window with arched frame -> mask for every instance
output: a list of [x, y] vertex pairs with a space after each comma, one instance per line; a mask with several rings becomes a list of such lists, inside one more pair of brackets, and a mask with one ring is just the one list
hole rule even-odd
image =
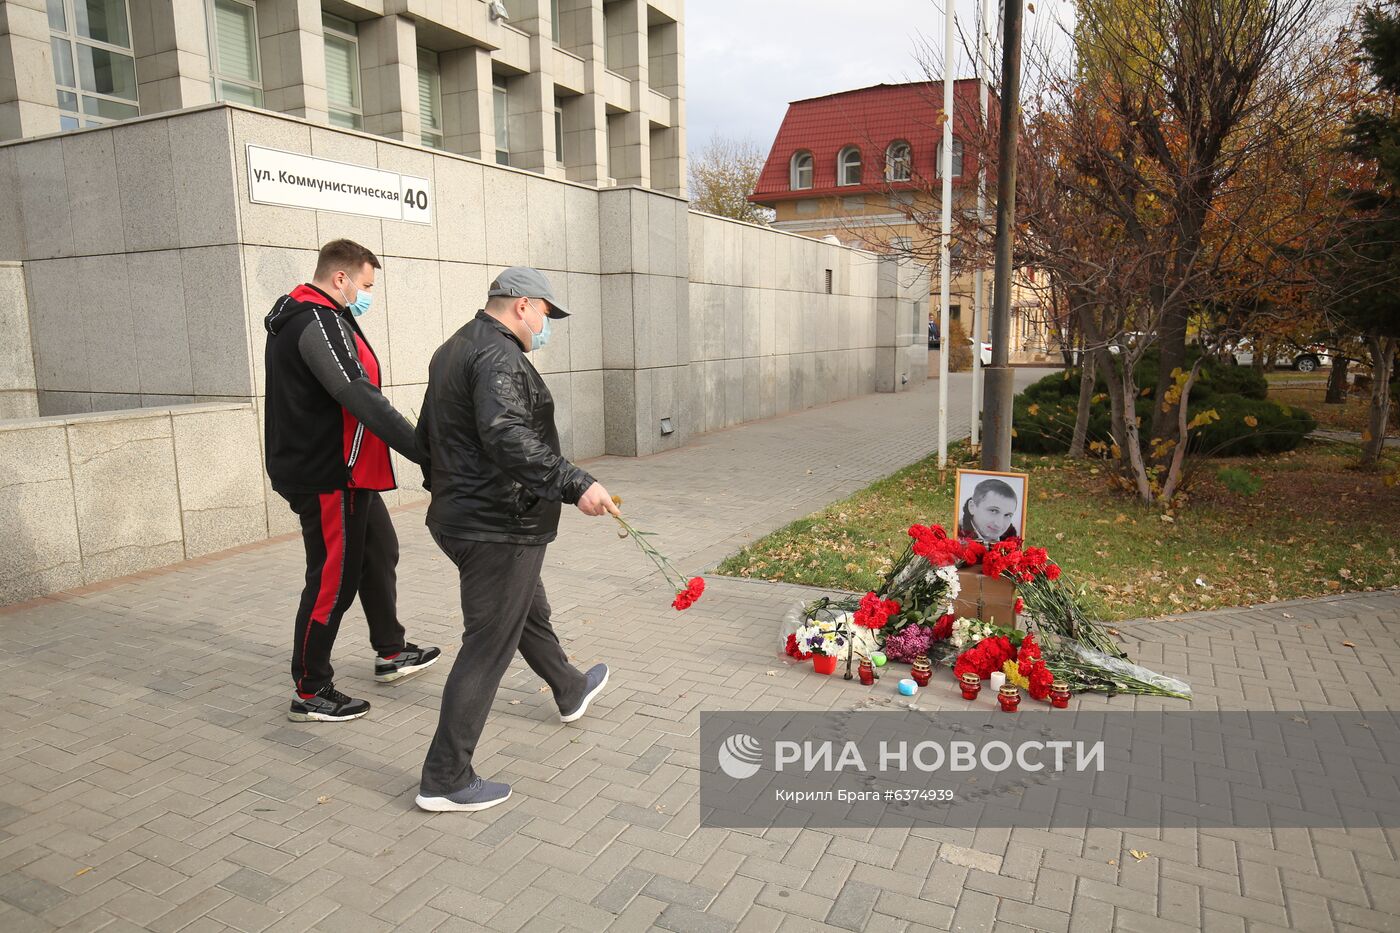
[[[962, 141], [955, 136], [953, 140], [951, 173], [952, 177], [960, 177], [963, 173], [963, 155], [964, 151]], [[943, 177], [943, 158], [944, 150], [942, 142], [938, 145], [936, 165], [937, 177]]]
[[909, 142], [898, 140], [889, 145], [886, 151], [885, 177], [887, 181], [907, 181], [911, 179], [912, 157], [912, 150]]
[[807, 150], [795, 152], [790, 161], [790, 188], [794, 190], [809, 189], [813, 187], [813, 173], [814, 163], [812, 154]]
[[862, 167], [860, 149], [854, 146], [847, 146], [839, 153], [837, 161], [837, 177], [838, 185], [847, 186], [860, 184]]

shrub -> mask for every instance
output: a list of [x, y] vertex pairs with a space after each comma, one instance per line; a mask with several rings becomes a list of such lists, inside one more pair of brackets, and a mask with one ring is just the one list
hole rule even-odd
[[947, 338], [942, 343], [942, 349], [949, 353], [948, 362], [949, 372], [963, 372], [970, 371], [972, 367], [972, 351], [967, 335], [960, 322], [956, 319], [951, 319]]
[[[1292, 450], [1317, 426], [1310, 413], [1269, 400], [1233, 395], [1200, 400], [1193, 397], [1188, 412], [1193, 418], [1202, 411], [1213, 410], [1220, 417], [1192, 431], [1191, 451], [1211, 456], [1240, 456]], [[1018, 396], [1013, 406], [1014, 450], [1025, 453], [1065, 453], [1072, 438], [1078, 396], [1039, 401]], [[1112, 444], [1110, 405], [1106, 398], [1096, 396], [1091, 406], [1086, 441]], [[1134, 409], [1145, 425], [1151, 421], [1152, 400], [1138, 399]], [[1145, 430], [1140, 438], [1144, 451], [1149, 448], [1150, 440]]]
[[[1262, 400], [1239, 396], [1221, 396], [1201, 405], [1201, 410], [1214, 409], [1220, 418], [1193, 431], [1192, 449], [1210, 456], [1239, 456], [1287, 451], [1296, 448], [1308, 434], [1316, 428], [1316, 420], [1306, 411], [1266, 399]], [[1196, 413], [1196, 405], [1191, 405], [1192, 415]]]
[[[1237, 395], [1255, 399], [1267, 398], [1267, 382], [1263, 374], [1250, 367], [1235, 366], [1213, 357], [1203, 363], [1191, 393], [1191, 399], [1202, 400], [1222, 396]], [[1061, 372], [1050, 374], [1027, 387], [1022, 394], [1031, 402], [1051, 401], [1066, 397], [1077, 398], [1080, 375], [1079, 368], [1068, 368]], [[1150, 348], [1135, 368], [1135, 377], [1140, 390], [1144, 388], [1155, 390], [1159, 365], [1159, 354], [1155, 348]], [[1107, 383], [1101, 373], [1096, 382], [1095, 393], [1107, 393]], [[1200, 356], [1199, 350], [1192, 348], [1188, 355], [1188, 363], [1193, 364]]]

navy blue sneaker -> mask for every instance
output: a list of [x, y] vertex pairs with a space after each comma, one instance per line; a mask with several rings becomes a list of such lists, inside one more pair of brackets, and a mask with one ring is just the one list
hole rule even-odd
[[589, 669], [585, 675], [586, 679], [584, 696], [576, 708], [570, 711], [561, 710], [560, 717], [561, 722], [568, 723], [578, 720], [584, 715], [590, 702], [603, 688], [607, 683], [609, 675], [609, 670], [606, 664], [600, 663]]
[[477, 775], [466, 788], [446, 795], [417, 795], [415, 802], [420, 809], [433, 812], [467, 811], [468, 812], [488, 809], [506, 801], [512, 794], [509, 784], [487, 781]]
[[392, 657], [376, 659], [375, 680], [382, 683], [391, 682], [426, 668], [434, 663], [440, 656], [440, 649], [436, 647], [421, 648], [409, 642], [404, 648]]

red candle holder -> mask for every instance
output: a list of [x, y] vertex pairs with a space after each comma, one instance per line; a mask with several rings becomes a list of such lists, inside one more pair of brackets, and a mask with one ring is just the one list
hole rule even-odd
[[1068, 708], [1071, 693], [1067, 683], [1063, 681], [1056, 681], [1052, 683], [1049, 696], [1053, 708], [1062, 709]]
[[834, 655], [827, 655], [815, 654], [812, 659], [813, 663], [813, 667], [816, 673], [829, 675], [835, 672], [837, 665], [838, 658]]
[[971, 701], [976, 699], [980, 692], [982, 684], [980, 676], [974, 672], [969, 671], [960, 676], [960, 688], [963, 699]]
[[932, 670], [932, 666], [928, 657], [924, 655], [920, 655], [912, 662], [911, 669], [911, 677], [919, 687], [926, 687], [931, 679]]
[[1012, 712], [1016, 711], [1019, 705], [1021, 697], [1019, 688], [1013, 684], [1009, 683], [1002, 686], [999, 691], [998, 698], [1002, 711], [1007, 712]]
[[864, 658], [859, 662], [858, 673], [860, 684], [868, 686], [873, 685], [876, 678], [873, 663], [868, 659]]

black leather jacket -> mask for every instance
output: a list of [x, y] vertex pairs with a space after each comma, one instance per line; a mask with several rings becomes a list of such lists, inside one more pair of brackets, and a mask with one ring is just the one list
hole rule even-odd
[[595, 479], [561, 456], [551, 394], [512, 332], [481, 310], [436, 351], [430, 363], [428, 385], [417, 429], [418, 445], [429, 457], [423, 476], [432, 496], [426, 523], [439, 534], [471, 540], [536, 545], [549, 543], [556, 535], [562, 501], [574, 505]]

